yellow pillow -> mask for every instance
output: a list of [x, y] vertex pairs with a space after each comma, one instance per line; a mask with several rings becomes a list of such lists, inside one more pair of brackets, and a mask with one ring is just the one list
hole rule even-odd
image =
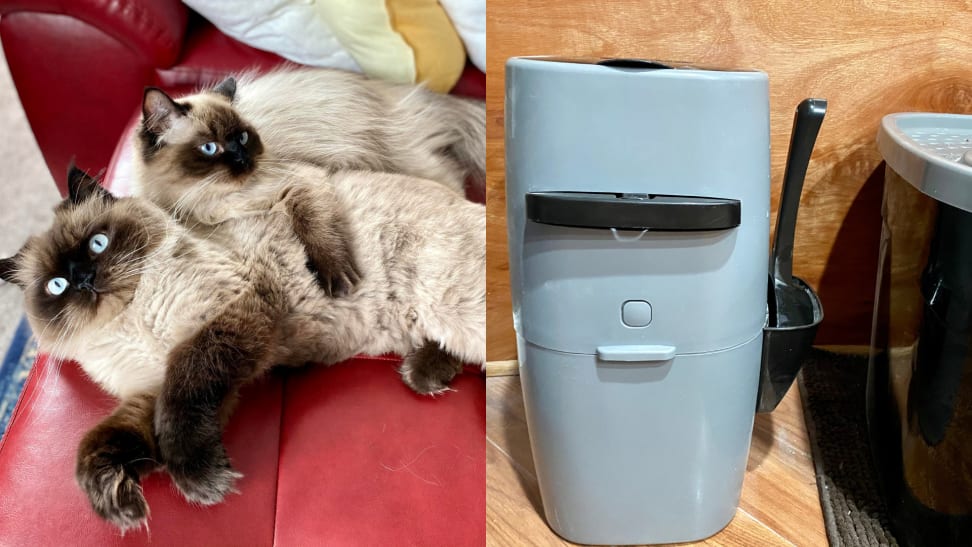
[[424, 82], [430, 89], [447, 93], [459, 79], [465, 64], [465, 52], [461, 40], [443, 8], [434, 0], [343, 0], [318, 0], [316, 4], [320, 13], [343, 46], [369, 76], [406, 83]]
[[460, 77], [465, 65], [466, 54], [461, 39], [444, 9], [436, 0], [387, 0], [387, 5], [393, 26], [404, 38], [414, 51], [416, 70], [416, 82], [425, 82], [430, 89], [442, 92], [449, 92]]

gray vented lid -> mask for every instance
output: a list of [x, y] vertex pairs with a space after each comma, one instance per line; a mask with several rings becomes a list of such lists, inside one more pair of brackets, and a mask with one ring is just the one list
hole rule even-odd
[[972, 116], [966, 115], [927, 113], [898, 113], [884, 116], [877, 137], [878, 147], [887, 164], [896, 172], [918, 190], [932, 198], [972, 213]]

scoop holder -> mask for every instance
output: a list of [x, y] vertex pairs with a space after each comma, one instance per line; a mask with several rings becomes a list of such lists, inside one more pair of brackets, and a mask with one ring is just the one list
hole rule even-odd
[[763, 342], [757, 406], [757, 412], [769, 412], [774, 410], [788, 390], [800, 369], [802, 361], [812, 343], [823, 316], [822, 304], [813, 289], [802, 280], [792, 275], [794, 235], [801, 193], [812, 150], [827, 108], [826, 100], [810, 98], [803, 101], [796, 109], [782, 191], [774, 244], [770, 261], [768, 285], [768, 324], [763, 330]]

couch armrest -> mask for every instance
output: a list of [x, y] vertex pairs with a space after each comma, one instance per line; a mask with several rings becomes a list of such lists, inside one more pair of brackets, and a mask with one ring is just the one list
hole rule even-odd
[[107, 166], [119, 135], [138, 105], [143, 87], [157, 83], [156, 71], [173, 65], [180, 56], [186, 36], [189, 11], [177, 0], [0, 0], [0, 36], [9, 69], [38, 145], [60, 191], [64, 194], [66, 167], [73, 157], [81, 168], [96, 171]]
[[180, 0], [1, 0], [0, 5], [0, 17], [22, 12], [39, 13], [68, 16], [83, 21], [110, 36], [158, 67], [168, 67], [176, 61], [181, 50], [186, 29], [188, 10]]

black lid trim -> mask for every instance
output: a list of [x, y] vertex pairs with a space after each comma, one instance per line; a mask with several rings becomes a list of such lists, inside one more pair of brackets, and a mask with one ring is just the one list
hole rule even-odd
[[666, 231], [707, 231], [731, 229], [739, 226], [741, 217], [741, 203], [737, 200], [708, 197], [594, 192], [532, 192], [526, 194], [526, 217], [535, 222], [552, 225], [585, 228]]

